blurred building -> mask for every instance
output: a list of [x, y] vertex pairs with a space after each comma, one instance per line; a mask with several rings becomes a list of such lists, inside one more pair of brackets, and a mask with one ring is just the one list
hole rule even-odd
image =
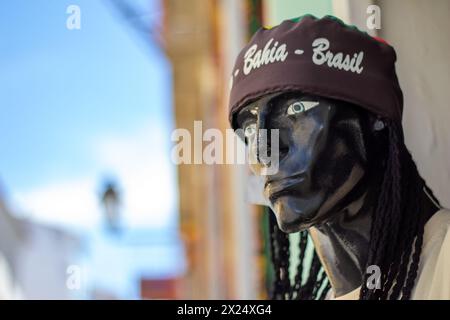
[[[113, 202], [109, 201], [105, 208], [104, 223], [96, 228], [80, 232], [76, 234], [60, 228], [43, 224], [27, 219], [19, 218], [9, 210], [1, 196], [0, 199], [0, 299], [157, 299], [181, 298], [179, 277], [184, 271], [184, 254], [177, 229], [132, 228], [120, 223], [120, 213]], [[108, 185], [102, 197], [103, 200], [116, 191], [114, 186]], [[110, 210], [117, 211], [111, 216]], [[119, 200], [119, 194], [114, 196]]]
[[85, 273], [85, 290], [88, 297], [92, 299], [141, 299], [164, 298], [180, 298], [179, 292], [171, 289], [179, 276], [184, 272], [184, 264], [179, 262], [183, 260], [183, 249], [180, 243], [177, 230], [166, 230], [146, 228], [124, 228], [118, 232], [102, 226], [93, 230], [85, 237], [86, 253], [82, 266]]
[[17, 282], [17, 278], [14, 271], [17, 264], [16, 261], [16, 254], [19, 249], [22, 238], [19, 221], [10, 214], [3, 198], [3, 195], [0, 189], [0, 299], [8, 299], [21, 298], [20, 290]]
[[[18, 283], [24, 299], [72, 299], [77, 297], [77, 293], [71, 290], [67, 285], [68, 275], [67, 271], [69, 266], [78, 263], [79, 256], [82, 249], [80, 240], [77, 236], [66, 231], [55, 227], [44, 225], [28, 220], [24, 220], [19, 223], [24, 236], [16, 253], [16, 257], [15, 276]], [[86, 298], [84, 295], [79, 298]]]
[[85, 273], [85, 290], [90, 299], [130, 299], [179, 298], [180, 294], [176, 285], [180, 274], [184, 272], [184, 254], [177, 227], [165, 228], [135, 227], [127, 226], [121, 216], [121, 195], [117, 182], [106, 181], [100, 197], [104, 210], [102, 223], [88, 232], [84, 239], [86, 250], [83, 266]]
[[140, 292], [142, 299], [179, 299], [181, 294], [179, 291], [181, 284], [181, 278], [174, 278], [152, 279], [148, 279], [144, 278], [141, 279], [140, 288], [141, 288]]
[[[197, 164], [193, 165], [183, 164], [178, 167], [179, 185], [180, 226], [187, 253], [187, 272], [183, 279], [183, 297], [199, 299], [204, 298], [225, 298], [250, 299], [260, 297], [261, 269], [258, 264], [260, 245], [258, 230], [259, 211], [246, 201], [248, 170], [245, 166]], [[224, 132], [229, 127], [227, 119], [227, 91], [233, 60], [248, 36], [249, 26], [249, 10], [253, 8], [252, 3], [249, 7], [246, 1], [231, 0], [221, 1], [206, 1], [200, 0], [186, 1], [168, 0], [163, 2], [164, 17], [163, 32], [163, 42], [168, 56], [172, 64], [173, 74], [174, 109], [177, 128], [184, 128], [193, 131], [194, 120], [201, 120], [203, 129], [216, 128]]]
[[68, 265], [73, 264], [80, 250], [80, 242], [76, 236], [57, 228], [40, 224], [26, 219], [18, 218], [10, 212], [0, 194], [0, 298], [13, 299], [71, 299], [75, 295], [66, 286]]

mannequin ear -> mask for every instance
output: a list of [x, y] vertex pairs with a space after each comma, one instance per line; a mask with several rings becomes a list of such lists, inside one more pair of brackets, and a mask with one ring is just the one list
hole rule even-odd
[[367, 122], [369, 130], [370, 131], [378, 136], [378, 132], [379, 133], [386, 127], [386, 123], [382, 117], [373, 113], [367, 112], [368, 116], [367, 118], [368, 122]]
[[380, 131], [384, 129], [385, 127], [385, 123], [380, 119], [376, 119], [373, 125], [374, 132], [375, 131]]

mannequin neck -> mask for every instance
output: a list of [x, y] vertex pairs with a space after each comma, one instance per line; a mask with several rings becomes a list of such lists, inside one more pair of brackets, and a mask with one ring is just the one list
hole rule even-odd
[[[376, 200], [368, 196], [374, 191], [367, 189], [346, 206], [334, 214], [332, 219], [321, 224], [310, 228], [309, 231], [317, 253], [327, 274], [336, 297], [346, 294], [360, 287], [366, 270], [370, 241], [370, 237], [372, 217], [376, 207]], [[423, 198], [425, 220], [427, 221], [435, 213], [440, 209], [430, 198], [424, 191], [420, 194]]]
[[365, 192], [346, 207], [333, 214], [333, 219], [316, 226], [310, 228], [309, 232], [313, 241], [316, 251], [321, 261], [336, 296], [340, 296], [352, 291], [360, 286], [367, 260], [369, 250], [371, 221], [371, 216], [374, 210], [374, 205], [369, 205], [368, 192]]

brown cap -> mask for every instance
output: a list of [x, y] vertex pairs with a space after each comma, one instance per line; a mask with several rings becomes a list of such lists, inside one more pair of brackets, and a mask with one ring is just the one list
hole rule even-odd
[[395, 71], [396, 54], [394, 49], [383, 40], [374, 38], [352, 26], [348, 26], [335, 17], [327, 16], [319, 19], [309, 14], [296, 19], [284, 21], [276, 27], [259, 29], [238, 56], [232, 72], [230, 99], [229, 103], [230, 111], [229, 117], [232, 127], [236, 128], [234, 121], [234, 115], [247, 104], [269, 93], [294, 90], [349, 102], [360, 106], [380, 116], [401, 121], [403, 105], [403, 97]]

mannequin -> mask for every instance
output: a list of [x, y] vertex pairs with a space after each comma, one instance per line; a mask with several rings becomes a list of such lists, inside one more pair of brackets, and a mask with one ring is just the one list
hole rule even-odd
[[[263, 160], [252, 166], [254, 173], [261, 174], [261, 166], [267, 166], [267, 158], [255, 146], [264, 145], [260, 129], [279, 129], [279, 148], [265, 147], [271, 153], [279, 153], [279, 172], [265, 176], [265, 194], [276, 217], [270, 220], [271, 249], [275, 275], [272, 297], [276, 299], [324, 299], [330, 291], [335, 298], [368, 299], [450, 299], [450, 278], [448, 274], [450, 260], [450, 212], [441, 209], [439, 203], [421, 176], [412, 157], [405, 144], [402, 127], [403, 97], [395, 70], [396, 52], [384, 39], [374, 38], [330, 15], [322, 18], [306, 15], [301, 17], [284, 21], [278, 26], [260, 29], [238, 55], [232, 72], [229, 108], [229, 120], [234, 129], [243, 128], [253, 158]], [[287, 233], [299, 232], [299, 263], [294, 281], [290, 282], [289, 271], [290, 244]], [[310, 266], [305, 262], [309, 237], [315, 245]], [[368, 270], [377, 270], [375, 286], [370, 283], [372, 277]]]
[[[258, 129], [280, 129], [279, 155], [280, 167], [277, 174], [265, 177], [265, 195], [270, 202], [280, 227], [285, 232], [294, 232], [307, 229], [312, 238], [315, 248], [336, 295], [343, 295], [359, 287], [366, 271], [367, 256], [369, 249], [371, 218], [376, 203], [373, 194], [381, 186], [380, 175], [386, 156], [386, 134], [383, 123], [376, 116], [348, 103], [296, 92], [271, 94], [269, 100], [264, 96], [242, 109], [237, 116], [237, 124], [246, 134], [247, 143], [257, 143]], [[439, 209], [423, 192], [427, 219]], [[256, 152], [257, 148], [249, 147], [250, 152]], [[313, 106], [305, 111], [304, 105]], [[257, 130], [247, 130], [252, 127]]]

